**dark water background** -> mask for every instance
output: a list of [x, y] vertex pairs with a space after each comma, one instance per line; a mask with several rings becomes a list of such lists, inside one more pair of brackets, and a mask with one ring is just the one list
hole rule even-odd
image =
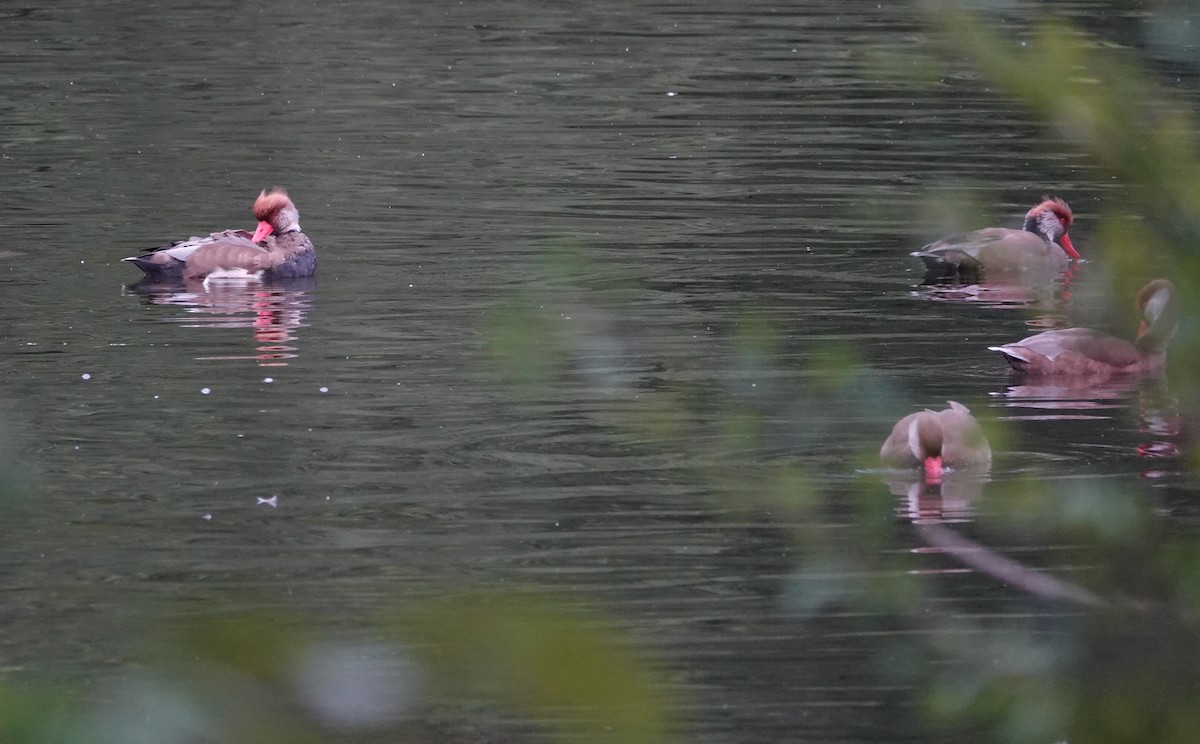
[[[926, 31], [903, 3], [360, 3], [87, 3], [0, 9], [0, 396], [4, 429], [27, 472], [32, 498], [10, 517], [0, 553], [0, 663], [12, 675], [88, 678], [117, 668], [161, 606], [302, 611], [345, 623], [458, 583], [537, 582], [603, 609], [672, 668], [692, 737], [702, 741], [894, 741], [921, 738], [903, 692], [878, 673], [878, 627], [858, 615], [795, 616], [793, 545], [769, 512], [736, 512], [693, 478], [687, 442], [646, 442], [614, 423], [610, 411], [656, 389], [700, 388], [717, 398], [768, 388], [780, 402], [772, 446], [732, 454], [751, 467], [798, 461], [837, 502], [900, 414], [952, 398], [1014, 426], [993, 471], [994, 483], [1023, 476], [1145, 491], [1165, 519], [1188, 518], [1192, 493], [1178, 472], [1169, 390], [1120, 389], [1062, 408], [1060, 391], [1033, 391], [1035, 408], [1012, 393], [1001, 361], [985, 347], [1080, 317], [1131, 333], [1135, 320], [1110, 312], [1096, 260], [1034, 310], [925, 294], [906, 253], [953, 226], [1014, 225], [1044, 191], [1066, 196], [1077, 212], [1072, 236], [1086, 257], [1096, 212], [1121, 198], [1121, 189], [970, 73], [951, 69], [930, 88], [889, 77], [888, 55], [921, 47]], [[123, 289], [138, 274], [119, 258], [169, 239], [251, 223], [248, 207], [260, 187], [286, 185], [321, 256], [314, 285], [252, 290], [227, 286], [147, 298]], [[516, 395], [486, 354], [494, 308], [516, 293], [548, 290], [547, 321], [596, 345], [581, 350], [585, 371]], [[807, 371], [824, 348], [846, 343], [879, 373], [885, 403], [865, 413], [823, 404]], [[1021, 612], [1021, 596], [973, 573], [947, 573], [944, 590], [964, 613]], [[576, 245], [596, 273], [565, 293], [544, 277], [546, 244]], [[780, 335], [771, 357], [747, 370], [733, 341], [749, 313], [769, 321]], [[1071, 3], [1070, 14], [1116, 36], [1143, 18], [1119, 3]], [[1015, 552], [1071, 576], [1070, 546], [1022, 545]], [[624, 306], [608, 311], [608, 271], [621, 274]], [[1180, 68], [1166, 81], [1192, 100], [1195, 76]], [[1041, 5], [1011, 4], [1013, 28], [1038, 17]], [[820, 528], [836, 535], [847, 517], [833, 512]], [[930, 204], [979, 204], [965, 215]], [[988, 509], [986, 489], [965, 511]]]

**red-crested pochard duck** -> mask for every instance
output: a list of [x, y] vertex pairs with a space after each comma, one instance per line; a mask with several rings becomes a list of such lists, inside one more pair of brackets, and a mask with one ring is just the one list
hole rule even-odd
[[885, 467], [905, 469], [923, 467], [926, 481], [935, 483], [940, 481], [944, 468], [982, 468], [991, 463], [991, 450], [983, 431], [966, 406], [954, 401], [948, 401], [948, 408], [940, 411], [927, 410], [911, 414], [898, 421], [879, 452], [881, 461]]
[[988, 228], [949, 237], [927, 245], [912, 254], [924, 262], [928, 278], [975, 279], [983, 273], [1057, 272], [1066, 268], [1071, 260], [1080, 259], [1067, 234], [1074, 215], [1066, 202], [1058, 198], [1044, 197], [1043, 201], [1028, 211], [1022, 229]]
[[254, 203], [253, 212], [259, 223], [254, 233], [235, 229], [214, 233], [206, 237], [196, 237], [155, 248], [141, 255], [123, 258], [141, 268], [150, 279], [158, 281], [204, 280], [209, 278], [228, 277], [255, 279], [281, 279], [313, 276], [316, 268], [316, 249], [300, 228], [298, 212], [284, 189], [278, 187], [262, 191]]
[[1117, 374], [1152, 374], [1160, 370], [1164, 364], [1167, 347], [1178, 326], [1178, 306], [1175, 286], [1166, 279], [1155, 279], [1144, 286], [1137, 296], [1136, 307], [1143, 319], [1136, 339], [1133, 343], [1089, 328], [1073, 328], [1043, 332], [1014, 343], [988, 348], [1003, 354], [1013, 369], [1024, 375], [1038, 377], [1061, 376], [1086, 377], [1100, 381]]

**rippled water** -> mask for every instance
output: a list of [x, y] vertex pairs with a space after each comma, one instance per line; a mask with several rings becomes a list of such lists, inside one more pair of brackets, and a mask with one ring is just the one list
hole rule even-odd
[[[461, 580], [543, 582], [606, 609], [667, 661], [691, 707], [681, 712], [700, 741], [920, 739], [903, 693], [875, 671], [871, 622], [837, 615], [808, 621], [788, 609], [797, 567], [787, 530], [768, 513], [738, 513], [695, 479], [695, 441], [648, 441], [619, 422], [638, 395], [697, 390], [699, 399], [774, 401], [770, 443], [729, 454], [752, 469], [798, 461], [836, 500], [901, 413], [954, 398], [1015, 428], [986, 482], [920, 507], [922, 494], [896, 490], [898, 519], [958, 523], [987, 508], [988, 488], [1023, 475], [1179, 489], [1178, 436], [1169, 385], [1080, 391], [1013, 386], [991, 345], [1102, 313], [1102, 264], [1085, 262], [1070, 280], [1025, 294], [1001, 288], [925, 289], [907, 253], [965, 219], [927, 205], [974, 200], [1000, 224], [1011, 225], [1047, 190], [1069, 198], [1078, 216], [1072, 235], [1085, 256], [1099, 206], [1121, 198], [1120, 188], [1097, 178], [1084, 160], [963, 73], [923, 89], [883, 75], [870, 52], [918, 47], [924, 31], [904, 4], [628, 3], [570, 6], [516, 2], [415, 5], [369, 2], [255, 8], [208, 2], [168, 3], [138, 11], [98, 3], [4, 12], [4, 221], [0, 242], [0, 376], [7, 430], [23, 454], [34, 495], [3, 548], [6, 667], [84, 676], [120, 661], [148, 608], [174, 599], [192, 607], [298, 608], [346, 621]], [[201, 286], [148, 294], [126, 288], [137, 272], [119, 259], [144, 247], [207, 230], [251, 226], [249, 204], [260, 187], [286, 185], [321, 256], [317, 280], [299, 287]], [[519, 294], [542, 299], [545, 322], [578, 342], [576, 371], [517, 392], [487, 354], [497, 308]], [[813, 393], [811, 370], [831, 345], [847, 344], [880, 374], [879, 407], [835, 408]], [[749, 367], [736, 339], [744, 326], [761, 320], [779, 334], [768, 354]], [[547, 245], [574, 245], [588, 261], [568, 288], [553, 278]], [[947, 572], [947, 592], [995, 592], [985, 575]]]

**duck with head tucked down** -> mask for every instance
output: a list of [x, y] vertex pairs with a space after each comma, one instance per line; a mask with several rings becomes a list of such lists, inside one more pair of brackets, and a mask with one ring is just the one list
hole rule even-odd
[[992, 456], [990, 446], [982, 429], [967, 407], [955, 401], [948, 401], [948, 408], [938, 411], [927, 410], [907, 415], [898, 421], [880, 451], [881, 462], [886, 467], [900, 469], [923, 468], [925, 483], [941, 483], [944, 468], [973, 468], [984, 469], [990, 465]]
[[277, 187], [261, 191], [252, 208], [258, 225], [254, 233], [233, 229], [175, 242], [123, 259], [139, 267], [150, 280], [162, 282], [198, 281], [219, 278], [237, 278], [251, 280], [284, 279], [313, 276], [316, 268], [316, 254], [314, 246], [300, 228], [298, 211], [283, 188]]

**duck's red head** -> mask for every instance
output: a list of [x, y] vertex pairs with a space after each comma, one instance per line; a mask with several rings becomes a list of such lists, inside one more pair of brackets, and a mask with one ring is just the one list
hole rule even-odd
[[1056, 241], [1063, 249], [1070, 258], [1076, 260], [1080, 258], [1080, 254], [1074, 248], [1068, 235], [1068, 231], [1073, 222], [1073, 213], [1068, 204], [1062, 198], [1054, 198], [1044, 195], [1042, 202], [1032, 208], [1026, 215], [1026, 225], [1037, 224], [1045, 225], [1045, 219], [1056, 220], [1058, 224], [1058, 229], [1051, 231], [1057, 235]]
[[290, 226], [283, 223], [282, 217], [290, 212], [295, 213], [295, 208], [285, 190], [280, 187], [274, 187], [260, 193], [253, 206], [253, 213], [259, 224], [252, 238], [253, 242], [258, 243], [273, 233], [281, 233]]

